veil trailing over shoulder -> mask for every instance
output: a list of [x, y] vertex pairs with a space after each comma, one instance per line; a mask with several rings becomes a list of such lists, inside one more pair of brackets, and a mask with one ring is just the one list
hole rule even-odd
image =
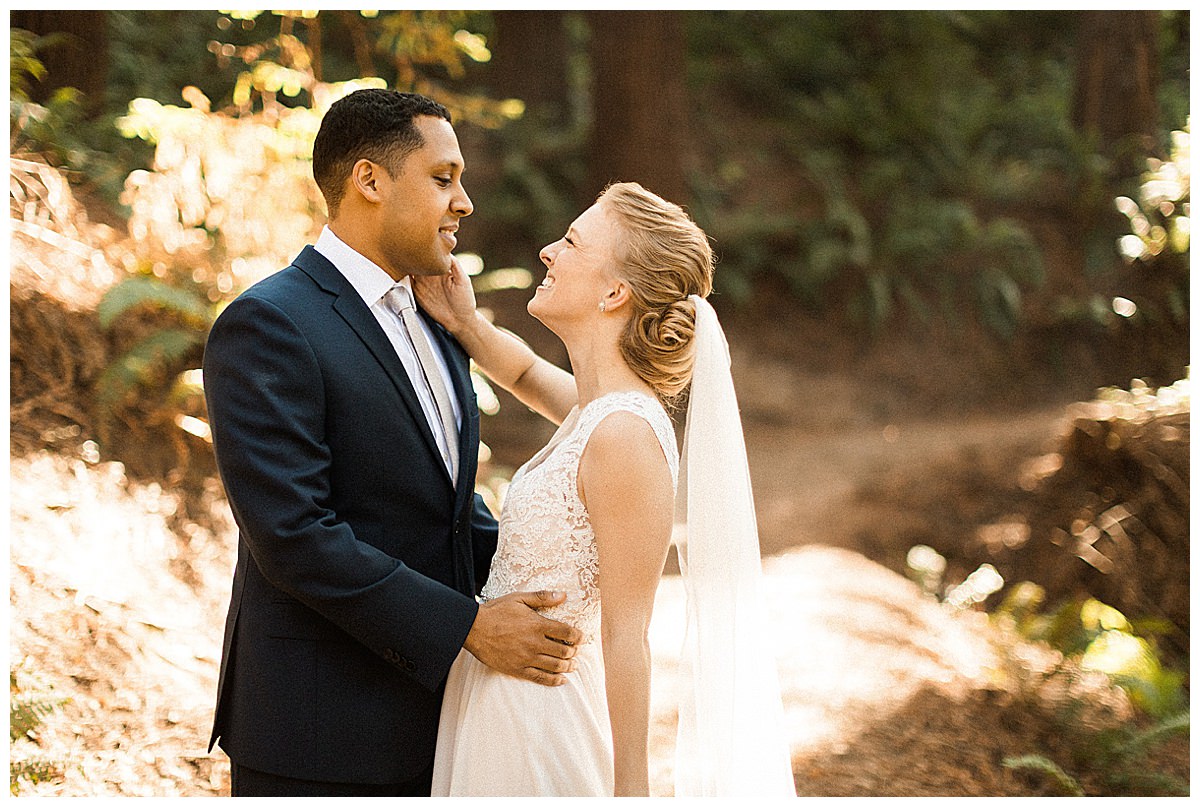
[[779, 683], [763, 593], [759, 540], [740, 415], [732, 381], [728, 345], [713, 307], [704, 298], [692, 295], [696, 310], [696, 355], [681, 458], [674, 537], [687, 596], [687, 625], [681, 662], [682, 684], [675, 771], [675, 796], [795, 796]]

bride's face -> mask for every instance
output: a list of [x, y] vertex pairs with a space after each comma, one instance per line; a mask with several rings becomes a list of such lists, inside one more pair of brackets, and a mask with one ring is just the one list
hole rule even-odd
[[555, 324], [582, 321], [601, 315], [599, 304], [611, 288], [619, 232], [617, 224], [601, 203], [596, 202], [572, 223], [562, 238], [544, 247], [538, 255], [547, 268], [546, 276], [527, 306], [529, 312], [553, 330]]

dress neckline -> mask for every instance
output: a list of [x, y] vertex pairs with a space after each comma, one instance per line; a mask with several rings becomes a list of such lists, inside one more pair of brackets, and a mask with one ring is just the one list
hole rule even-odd
[[573, 409], [578, 411], [580, 414], [598, 403], [607, 399], [619, 396], [633, 396], [648, 400], [652, 402], [661, 408], [661, 403], [654, 395], [638, 390], [617, 390], [605, 393], [595, 398], [582, 407], [577, 404]]
[[632, 396], [652, 402], [666, 415], [666, 411], [654, 395], [635, 390], [617, 390], [600, 395], [581, 407], [578, 403], [572, 407], [549, 442], [525, 463], [518, 472], [522, 477], [544, 464], [559, 446], [567, 441], [580, 427], [584, 413], [602, 401], [619, 396]]

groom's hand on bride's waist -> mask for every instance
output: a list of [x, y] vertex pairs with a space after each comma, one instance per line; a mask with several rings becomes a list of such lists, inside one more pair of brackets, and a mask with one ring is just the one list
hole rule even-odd
[[561, 604], [566, 598], [562, 592], [540, 591], [536, 592], [517, 592], [485, 602], [480, 606], [475, 620], [463, 646], [483, 663], [501, 672], [548, 686], [557, 686], [566, 682], [566, 674], [574, 670], [577, 643], [583, 638], [580, 631], [568, 625], [544, 617], [535, 610]]

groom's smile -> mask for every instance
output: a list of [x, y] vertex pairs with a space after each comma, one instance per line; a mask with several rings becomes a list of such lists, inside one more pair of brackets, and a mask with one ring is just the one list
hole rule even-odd
[[456, 224], [442, 227], [439, 231], [443, 239], [448, 245], [448, 252], [452, 252], [457, 243], [456, 234], [458, 230], [458, 224]]

